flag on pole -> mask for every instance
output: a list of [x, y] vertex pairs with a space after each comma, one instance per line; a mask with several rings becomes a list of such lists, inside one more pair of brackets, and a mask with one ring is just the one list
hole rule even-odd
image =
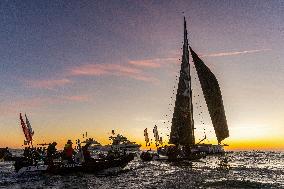
[[34, 134], [34, 132], [28, 119], [26, 115], [27, 114], [25, 114], [27, 129], [28, 127], [29, 135], [32, 142], [32, 138]]
[[156, 145], [157, 147], [159, 144], [159, 138], [160, 140], [157, 128], [157, 125], [155, 125], [153, 131]]
[[159, 142], [162, 146], [163, 145], [163, 141], [162, 137], [160, 137]]
[[144, 134], [146, 145], [146, 147], [149, 142], [149, 139], [148, 135], [147, 128], [144, 130]]
[[29, 130], [25, 123], [21, 114], [20, 112], [20, 120], [23, 131], [24, 134], [27, 142], [30, 142], [32, 140], [30, 134], [29, 135]]

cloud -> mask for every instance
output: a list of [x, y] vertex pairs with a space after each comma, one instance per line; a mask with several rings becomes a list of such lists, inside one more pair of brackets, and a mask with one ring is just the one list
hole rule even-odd
[[46, 98], [41, 98], [37, 97], [35, 98], [17, 99], [8, 99], [1, 103], [0, 109], [0, 113], [3, 115], [15, 115], [19, 113], [20, 112], [27, 112], [31, 111], [35, 109], [42, 108], [44, 105], [49, 104], [53, 101], [54, 101], [54, 99]]
[[63, 104], [69, 102], [86, 102], [90, 100], [90, 96], [86, 95], [75, 95], [71, 96], [62, 96], [46, 97], [48, 96], [41, 97], [37, 97], [21, 99], [8, 99], [4, 101], [0, 102], [0, 114], [3, 115], [15, 115], [19, 113], [20, 112], [32, 112], [38, 109], [41, 109], [47, 107], [45, 106], [54, 105], [58, 105]]
[[146, 75], [141, 69], [127, 65], [121, 64], [86, 64], [84, 65], [75, 67], [71, 69], [70, 68], [69, 75], [72, 76], [102, 76], [106, 75], [121, 76], [132, 78], [136, 80], [144, 81], [149, 82], [155, 82], [159, 81], [155, 78], [151, 76]]
[[75, 67], [70, 70], [70, 75], [74, 76], [78, 76], [82, 75], [91, 76], [110, 75], [122, 75], [133, 74], [137, 74], [141, 73], [141, 70], [134, 68], [128, 67], [124, 65], [114, 64], [86, 64], [84, 65]]
[[138, 116], [140, 117], [136, 117], [132, 120], [139, 122], [143, 122], [154, 123], [160, 124], [166, 122], [168, 122], [168, 120], [162, 119], [156, 120], [148, 117], [144, 117]]
[[128, 63], [135, 66], [141, 67], [156, 68], [161, 67], [161, 65], [158, 61], [154, 60], [132, 60], [134, 61], [129, 61]]
[[70, 101], [81, 102], [85, 102], [89, 100], [91, 98], [89, 96], [85, 95], [75, 95], [73, 96], [67, 96], [61, 97], [64, 99]]
[[48, 80], [29, 80], [25, 82], [29, 85], [28, 86], [35, 88], [38, 88], [53, 89], [56, 87], [63, 86], [72, 82], [68, 79], [50, 79]]
[[202, 57], [217, 57], [228, 56], [232, 56], [246, 54], [256, 53], [265, 51], [269, 51], [273, 49], [257, 49], [259, 50], [254, 50], [238, 51], [231, 52], [215, 53], [204, 55], [200, 56]]
[[179, 63], [178, 58], [174, 57], [169, 57], [165, 58], [155, 58], [151, 59], [137, 60], [132, 60], [127, 63], [130, 64], [134, 66], [140, 67], [151, 68], [159, 68], [165, 65], [166, 64]]

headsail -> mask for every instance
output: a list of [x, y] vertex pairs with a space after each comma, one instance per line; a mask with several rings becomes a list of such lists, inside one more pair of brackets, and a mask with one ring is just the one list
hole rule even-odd
[[220, 89], [218, 82], [215, 76], [210, 70], [198, 56], [190, 47], [191, 54], [195, 65], [202, 89], [209, 112], [214, 128], [217, 139], [219, 143], [224, 139], [228, 137], [229, 137], [229, 132], [226, 119], [221, 92]]
[[193, 109], [192, 102], [191, 79], [190, 74], [189, 55], [188, 44], [186, 24], [185, 17], [184, 20], [184, 36], [183, 51], [181, 67], [179, 80], [177, 92], [176, 97], [175, 106], [173, 115], [172, 122], [170, 137], [170, 143], [175, 144], [188, 145], [192, 145], [195, 143], [194, 132]]

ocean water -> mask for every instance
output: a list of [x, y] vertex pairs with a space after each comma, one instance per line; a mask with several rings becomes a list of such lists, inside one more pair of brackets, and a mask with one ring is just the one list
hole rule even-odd
[[[0, 162], [0, 188], [78, 188], [93, 188], [97, 189], [118, 188], [140, 188], [138, 189], [150, 188], [224, 188], [284, 188], [284, 152], [272, 152], [249, 151], [245, 152], [236, 152], [228, 153], [224, 156], [209, 156], [197, 162], [182, 162], [178, 163], [160, 162], [155, 161], [149, 162], [144, 162], [137, 158], [133, 161], [119, 174], [110, 176], [97, 176], [90, 174], [85, 174], [81, 173], [66, 175], [30, 175], [18, 176], [15, 174], [12, 162]], [[227, 164], [224, 160], [226, 156]]]

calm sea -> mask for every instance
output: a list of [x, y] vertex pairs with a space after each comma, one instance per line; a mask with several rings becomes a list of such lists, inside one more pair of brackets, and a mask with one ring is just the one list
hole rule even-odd
[[98, 189], [111, 188], [140, 188], [138, 189], [150, 188], [227, 188], [284, 188], [284, 152], [271, 152], [251, 151], [249, 152], [235, 152], [226, 154], [227, 164], [223, 156], [210, 156], [197, 162], [167, 163], [169, 162], [143, 162], [138, 158], [133, 161], [119, 174], [115, 176], [97, 176], [90, 174], [84, 174], [80, 173], [62, 176], [58, 175], [32, 175], [18, 176], [15, 174], [12, 162], [0, 162], [0, 188], [78, 188], [94, 188]]

